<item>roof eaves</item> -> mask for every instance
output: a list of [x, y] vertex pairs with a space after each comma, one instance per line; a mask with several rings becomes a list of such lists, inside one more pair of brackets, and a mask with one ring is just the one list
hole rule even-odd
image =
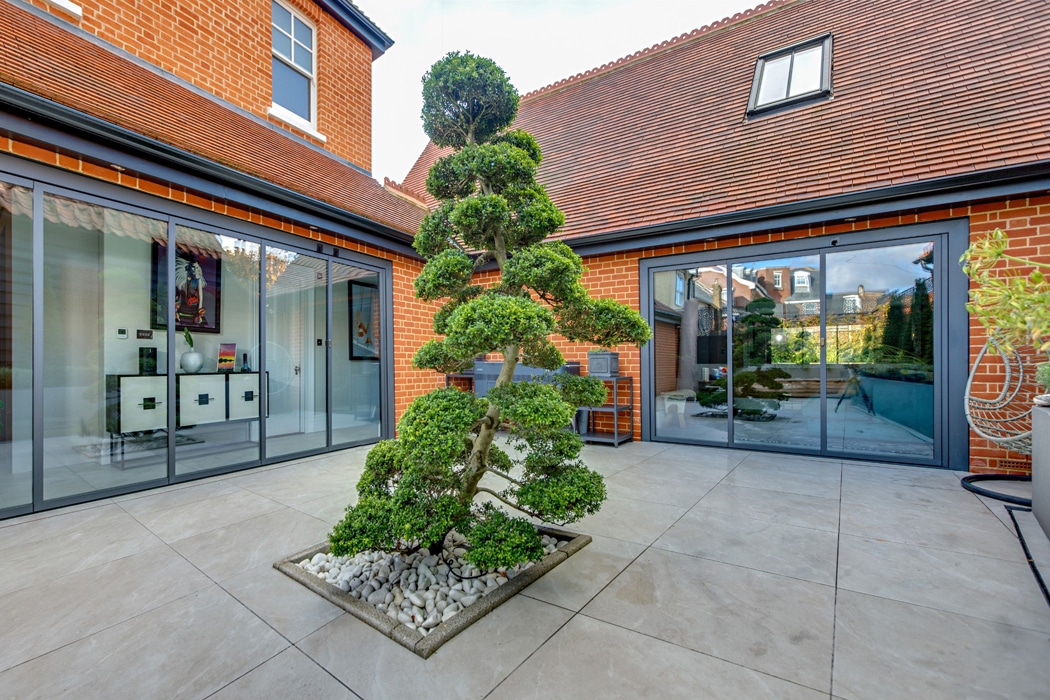
[[95, 141], [126, 149], [149, 160], [158, 161], [184, 171], [242, 189], [301, 210], [321, 215], [370, 233], [369, 242], [380, 245], [393, 244], [399, 252], [410, 254], [413, 235], [325, 202], [170, 145], [8, 84], [0, 83], [0, 106], [32, 116], [36, 120], [47, 121], [92, 137]]
[[384, 32], [355, 5], [347, 0], [315, 0], [320, 7], [325, 10], [344, 26], [371, 47], [373, 61], [377, 59], [387, 51], [394, 43], [393, 39]]
[[1050, 191], [1050, 159], [1035, 162], [925, 180], [918, 180], [891, 186], [690, 219], [560, 239], [581, 255], [594, 255], [727, 237], [760, 228], [781, 228], [803, 226], [822, 221], [881, 214], [893, 210], [940, 206], [952, 202], [1008, 196], [1026, 192]]

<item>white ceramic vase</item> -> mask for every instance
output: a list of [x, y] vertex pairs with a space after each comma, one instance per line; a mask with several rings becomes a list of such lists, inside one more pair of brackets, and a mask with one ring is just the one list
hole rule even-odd
[[200, 369], [203, 363], [203, 357], [201, 353], [196, 351], [189, 351], [182, 354], [180, 360], [180, 365], [184, 372], [189, 373], [197, 373]]

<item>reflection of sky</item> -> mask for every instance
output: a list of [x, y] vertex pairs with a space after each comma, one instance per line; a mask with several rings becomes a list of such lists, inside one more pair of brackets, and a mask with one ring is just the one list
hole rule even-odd
[[[827, 270], [826, 293], [855, 292], [861, 284], [868, 291], [887, 291], [908, 289], [914, 285], [916, 279], [928, 277], [929, 273], [913, 262], [921, 256], [926, 247], [926, 242], [893, 246], [828, 253], [826, 257]], [[759, 260], [734, 264], [734, 272], [739, 275], [744, 270], [759, 271], [772, 268], [819, 268], [819, 257], [814, 255]]]

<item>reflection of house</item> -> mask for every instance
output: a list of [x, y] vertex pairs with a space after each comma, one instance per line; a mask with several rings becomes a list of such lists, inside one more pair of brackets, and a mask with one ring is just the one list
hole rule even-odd
[[[1041, 0], [1012, 2], [1009, 13], [981, 0], [959, 0], [950, 5], [911, 0], [891, 4], [849, 0], [777, 0], [523, 96], [516, 126], [532, 132], [545, 152], [538, 178], [567, 217], [563, 235], [593, 272], [584, 282], [605, 296], [653, 301], [656, 297], [648, 282], [662, 272], [831, 254], [841, 250], [902, 244], [933, 245], [929, 260], [956, 261], [973, 235], [1023, 219], [1029, 246], [1047, 245], [1050, 227], [1035, 216], [1047, 205], [1046, 179], [1050, 174], [1050, 143], [1031, 136], [1046, 132], [1040, 116], [1050, 108], [1050, 88], [1030, 77], [1042, 74], [1045, 38], [1050, 32], [1050, 14]], [[938, 434], [944, 438], [929, 463], [963, 469], [970, 467], [970, 451], [991, 468], [1010, 455], [967, 434], [961, 393], [976, 342], [959, 341], [939, 353]], [[971, 330], [964, 310], [968, 283], [956, 265], [942, 265], [935, 275], [943, 337], [965, 339]], [[657, 395], [651, 372], [655, 343], [639, 354], [625, 348], [620, 367], [634, 374], [640, 391], [638, 437], [657, 437], [652, 428]], [[819, 302], [812, 277], [806, 294], [790, 267], [769, 269], [753, 280], [762, 294], [798, 310]], [[430, 144], [404, 181], [408, 189], [422, 194], [428, 168], [441, 151]], [[868, 294], [843, 294], [829, 303], [865, 307]], [[922, 41], [899, 29], [902, 21], [923, 29]], [[1026, 95], [1025, 109], [1016, 107], [1016, 94]], [[641, 310], [657, 319], [650, 302]], [[674, 308], [674, 296], [658, 299]], [[795, 73], [772, 68], [796, 65]], [[976, 41], [973, 26], [985, 27]]]

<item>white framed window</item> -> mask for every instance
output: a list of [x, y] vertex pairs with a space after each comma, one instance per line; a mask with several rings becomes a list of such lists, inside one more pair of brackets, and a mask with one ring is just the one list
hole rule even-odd
[[843, 313], [852, 314], [860, 312], [861, 309], [859, 296], [846, 296], [843, 300]]
[[316, 130], [316, 29], [312, 22], [290, 7], [276, 0], [271, 0], [272, 10], [271, 34], [272, 38], [272, 102], [270, 114], [320, 139], [325, 140]]
[[823, 97], [830, 93], [832, 40], [830, 34], [758, 57], [747, 113], [752, 114], [778, 107]]
[[794, 287], [797, 289], [809, 289], [810, 285], [809, 278], [809, 273], [802, 271], [798, 271], [794, 273]]
[[684, 274], [680, 272], [676, 274], [675, 287], [675, 305], [679, 307], [684, 306], [686, 281]]
[[782, 289], [782, 271], [773, 271], [773, 287], [776, 289]]

